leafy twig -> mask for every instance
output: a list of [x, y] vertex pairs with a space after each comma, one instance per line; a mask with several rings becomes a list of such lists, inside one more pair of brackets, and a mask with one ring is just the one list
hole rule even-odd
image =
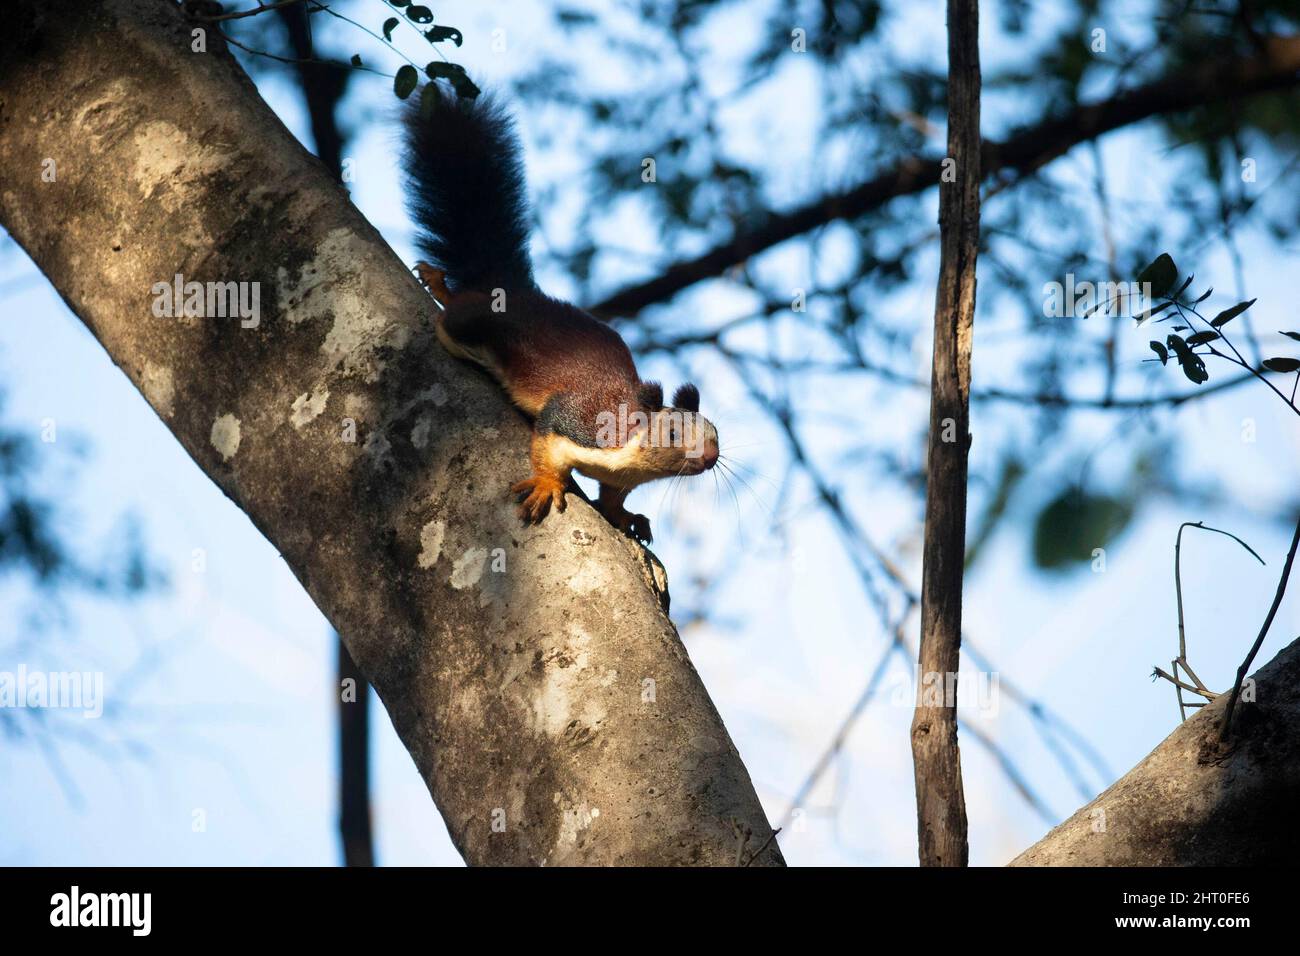
[[[1181, 541], [1184, 530], [1189, 527], [1221, 534], [1237, 542], [1263, 565], [1267, 563], [1247, 543], [1232, 533], [1208, 526], [1199, 521], [1183, 523], [1178, 529], [1175, 546], [1175, 576], [1179, 645], [1179, 655], [1171, 664], [1173, 675], [1154, 667], [1154, 675], [1174, 683], [1181, 716], [1185, 721], [1187, 707], [1198, 707], [1203, 705], [1186, 703], [1182, 696], [1183, 689], [1197, 694], [1211, 701], [1220, 695], [1209, 690], [1189, 664], [1185, 633], [1185, 622], [1181, 576]], [[1195, 682], [1195, 686], [1188, 685], [1179, 679], [1178, 670], [1180, 665]]]

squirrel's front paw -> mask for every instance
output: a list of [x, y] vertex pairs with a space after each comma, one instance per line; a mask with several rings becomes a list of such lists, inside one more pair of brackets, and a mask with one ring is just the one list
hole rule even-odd
[[623, 530], [635, 539], [646, 545], [652, 544], [653, 538], [648, 518], [642, 514], [629, 514], [626, 526]]
[[519, 499], [518, 515], [526, 523], [538, 523], [545, 517], [553, 503], [558, 512], [564, 512], [566, 505], [564, 496], [565, 484], [553, 475], [534, 475], [529, 478], [519, 482], [510, 489]]
[[652, 542], [653, 538], [648, 517], [622, 510], [614, 514], [606, 514], [607, 519], [615, 527], [625, 534], [642, 543], [648, 545]]

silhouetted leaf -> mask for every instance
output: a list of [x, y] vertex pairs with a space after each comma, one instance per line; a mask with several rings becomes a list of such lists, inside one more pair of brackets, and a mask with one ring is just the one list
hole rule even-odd
[[418, 83], [418, 73], [415, 68], [408, 64], [401, 67], [397, 72], [394, 83], [394, 90], [399, 99], [406, 99], [413, 92]]
[[474, 99], [482, 91], [470, 80], [462, 65], [440, 61], [433, 61], [425, 66], [425, 73], [432, 79], [446, 79], [451, 83], [458, 96], [463, 99]]
[[1184, 362], [1180, 363], [1183, 370], [1187, 378], [1195, 384], [1203, 384], [1208, 381], [1208, 370], [1203, 361], [1198, 359], [1196, 362]]
[[1262, 364], [1267, 369], [1274, 372], [1282, 373], [1286, 373], [1300, 370], [1300, 360], [1283, 357], [1277, 357], [1265, 360]]
[[450, 40], [458, 47], [462, 45], [463, 41], [463, 36], [460, 30], [453, 27], [445, 26], [435, 26], [424, 33], [426, 40], [431, 43], [441, 42], [446, 40]]
[[1200, 296], [1193, 302], [1193, 306], [1199, 304], [1209, 298], [1213, 291], [1213, 287], [1210, 287]]
[[1162, 253], [1156, 259], [1140, 272], [1136, 280], [1139, 285], [1150, 283], [1150, 296], [1157, 299], [1169, 290], [1177, 279], [1178, 274], [1176, 265], [1170, 254]]
[[1208, 380], [1208, 372], [1202, 358], [1194, 352], [1185, 340], [1180, 336], [1171, 334], [1167, 338], [1167, 344], [1176, 353], [1180, 366], [1187, 378], [1196, 384], [1202, 384]]
[[436, 84], [431, 83], [427, 83], [421, 91], [420, 106], [420, 114], [422, 119], [427, 120], [431, 118], [437, 108], [440, 97]]
[[1218, 329], [1248, 309], [1257, 299], [1252, 299], [1248, 301], [1239, 303], [1230, 308], [1219, 313], [1210, 323], [1212, 327]]
[[425, 24], [433, 22], [433, 14], [430, 8], [420, 5], [412, 5], [406, 10], [406, 15], [413, 23]]
[[362, 59], [359, 54], [353, 54], [350, 59], [351, 65], [355, 67], [362, 67], [363, 63]]
[[391, 41], [392, 30], [399, 25], [400, 21], [397, 17], [387, 18], [382, 27], [382, 32], [385, 40]]
[[1281, 334], [1290, 338], [1297, 341], [1300, 341], [1300, 333], [1292, 331], [1285, 331], [1280, 333]]
[[1187, 338], [1187, 344], [1193, 347], [1207, 343], [1221, 337], [1219, 333], [1215, 331], [1202, 331]]
[[1168, 360], [1168, 352], [1164, 345], [1163, 345], [1157, 341], [1151, 341], [1150, 346], [1156, 353], [1160, 360], [1162, 365], [1166, 365]]

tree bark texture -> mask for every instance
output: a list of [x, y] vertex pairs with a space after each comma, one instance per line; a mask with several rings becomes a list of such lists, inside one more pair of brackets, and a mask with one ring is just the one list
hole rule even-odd
[[918, 816], [919, 859], [923, 866], [964, 866], [968, 861], [967, 823], [957, 736], [956, 688], [960, 654], [969, 435], [969, 404], [980, 207], [980, 79], [977, 0], [948, 0], [948, 167], [953, 175], [940, 178], [941, 257], [935, 311], [921, 602], [921, 633], [918, 674], [918, 700], [911, 731]]
[[[201, 467], [271, 541], [335, 628], [379, 696], [434, 797], [457, 848], [473, 864], [734, 864], [762, 848], [756, 864], [782, 861], [745, 768], [665, 612], [666, 582], [660, 565], [579, 501], [535, 529], [518, 525], [507, 488], [528, 472], [526, 425], [485, 378], [446, 356], [431, 335], [432, 301], [322, 166], [284, 128], [225, 49], [215, 28], [190, 21], [166, 0], [83, 0], [58, 4], [20, 0], [7, 6], [0, 44], [0, 219]], [[183, 281], [259, 283], [261, 313], [255, 329], [235, 318], [158, 318], [154, 285]], [[195, 30], [205, 30], [207, 52], [194, 52]]]
[[1300, 645], [1297, 639], [1254, 675], [1253, 702], [1244, 696], [1237, 706], [1231, 739], [1224, 743], [1219, 735], [1228, 696], [1220, 696], [1183, 723], [1131, 771], [1011, 862], [1019, 866], [1213, 866], [1268, 865], [1294, 867], [1300, 852]]

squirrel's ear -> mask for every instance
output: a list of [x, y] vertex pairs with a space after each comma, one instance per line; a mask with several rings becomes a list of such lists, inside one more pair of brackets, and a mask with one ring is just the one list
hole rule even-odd
[[698, 389], [694, 384], [687, 383], [682, 385], [675, 391], [672, 402], [673, 406], [695, 413], [699, 412], [700, 394]]
[[655, 382], [643, 382], [638, 387], [637, 396], [638, 400], [643, 407], [650, 411], [656, 411], [664, 407], [662, 384]]

